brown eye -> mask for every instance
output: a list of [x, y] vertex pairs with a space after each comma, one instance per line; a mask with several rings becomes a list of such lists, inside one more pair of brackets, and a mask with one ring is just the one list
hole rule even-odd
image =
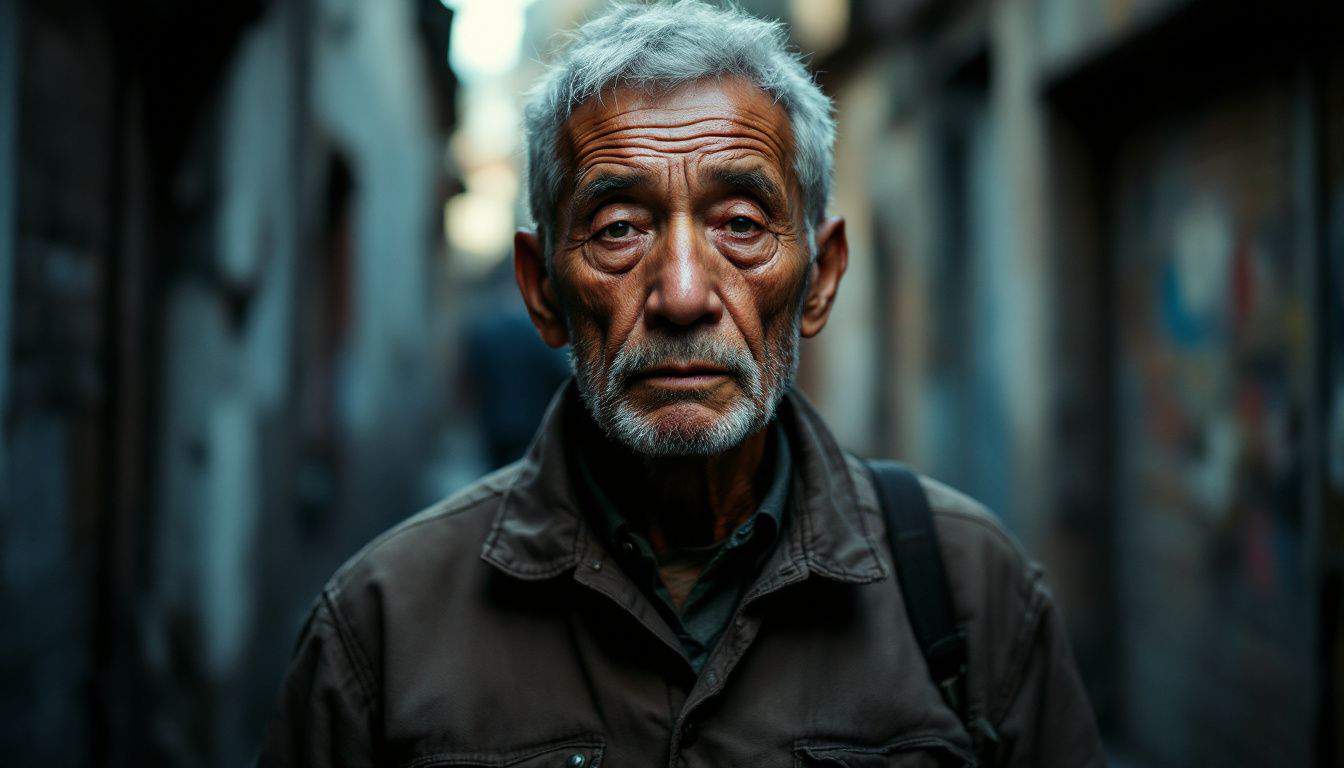
[[759, 225], [755, 221], [743, 216], [738, 216], [729, 220], [728, 225], [728, 230], [734, 234], [742, 235], [753, 234], [759, 229]]
[[621, 239], [629, 235], [632, 230], [631, 224], [626, 221], [617, 221], [603, 228], [600, 234], [605, 237], [612, 239]]
[[778, 250], [779, 242], [778, 237], [770, 236], [771, 231], [752, 216], [744, 215], [737, 215], [719, 220], [714, 229], [715, 242], [721, 253], [737, 266], [744, 269], [755, 268], [769, 261]]

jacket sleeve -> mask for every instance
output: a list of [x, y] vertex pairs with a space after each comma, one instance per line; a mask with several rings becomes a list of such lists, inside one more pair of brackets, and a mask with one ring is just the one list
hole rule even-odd
[[1047, 588], [1038, 581], [1034, 597], [1036, 621], [1016, 685], [1005, 704], [997, 728], [1001, 744], [996, 764], [1013, 768], [1106, 766], [1093, 711], [1076, 668], [1060, 615]]
[[335, 766], [373, 766], [372, 743], [372, 692], [369, 677], [355, 659], [361, 658], [350, 633], [342, 631], [339, 617], [325, 595], [313, 609], [302, 632], [281, 689], [278, 705], [256, 763], [260, 768], [285, 767], [325, 768]]

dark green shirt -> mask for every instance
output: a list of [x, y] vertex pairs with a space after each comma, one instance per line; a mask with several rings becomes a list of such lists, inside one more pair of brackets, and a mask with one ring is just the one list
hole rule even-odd
[[[725, 539], [708, 546], [667, 550], [659, 556], [645, 537], [635, 529], [599, 485], [581, 452], [578, 464], [582, 479], [597, 508], [592, 516], [605, 543], [676, 634], [691, 665], [697, 675], [726, 628], [746, 588], [775, 543], [784, 521], [791, 481], [791, 456], [785, 432], [776, 420], [771, 425], [774, 447], [770, 482], [757, 512], [741, 523]], [[668, 590], [659, 575], [657, 566], [672, 563], [696, 563], [704, 567], [678, 613]]]

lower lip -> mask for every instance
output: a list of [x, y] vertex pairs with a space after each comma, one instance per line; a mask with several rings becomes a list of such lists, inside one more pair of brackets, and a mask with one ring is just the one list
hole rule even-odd
[[666, 388], [675, 388], [690, 389], [703, 387], [721, 383], [729, 378], [727, 374], [721, 373], [698, 373], [694, 374], [660, 374], [641, 378], [638, 382]]

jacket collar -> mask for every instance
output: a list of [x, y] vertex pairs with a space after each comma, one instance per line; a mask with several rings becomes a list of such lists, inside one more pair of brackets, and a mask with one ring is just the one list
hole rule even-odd
[[[562, 575], [581, 563], [603, 558], [602, 547], [583, 513], [573, 481], [572, 409], [583, 408], [572, 380], [555, 395], [533, 441], [504, 496], [482, 550], [482, 559], [509, 575], [526, 580], [542, 580]], [[788, 561], [829, 579], [851, 583], [867, 583], [886, 577], [886, 566], [878, 555], [846, 458], [814, 408], [793, 388], [784, 396], [777, 413], [791, 442], [794, 464], [794, 522], [798, 546], [789, 548]]]

